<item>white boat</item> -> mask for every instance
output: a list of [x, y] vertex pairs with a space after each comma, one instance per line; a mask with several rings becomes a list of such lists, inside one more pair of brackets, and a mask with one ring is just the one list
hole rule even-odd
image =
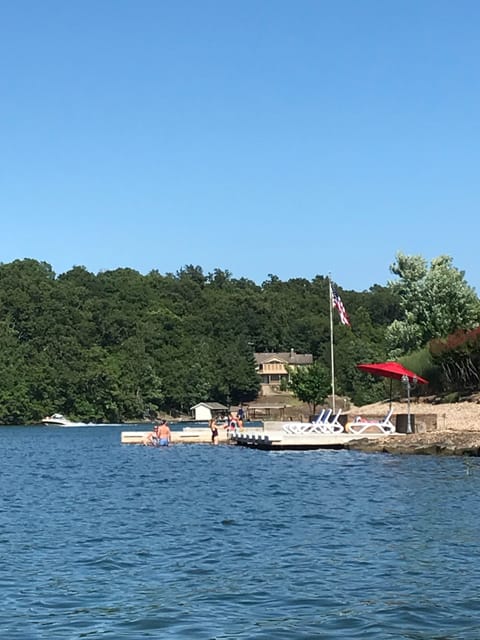
[[48, 416], [42, 419], [42, 424], [52, 426], [70, 427], [81, 426], [87, 426], [87, 424], [82, 422], [74, 422], [66, 418], [60, 413], [55, 413], [50, 416]]

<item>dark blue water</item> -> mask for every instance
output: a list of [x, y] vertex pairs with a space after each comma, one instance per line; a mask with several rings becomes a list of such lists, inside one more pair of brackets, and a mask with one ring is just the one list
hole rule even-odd
[[0, 639], [136, 639], [140, 638], [249, 639], [333, 638], [477, 640], [480, 636], [480, 570], [478, 516], [480, 505], [480, 462], [449, 458], [372, 455], [343, 452], [297, 452], [271, 453], [228, 446], [180, 445], [162, 449], [120, 444], [121, 427], [81, 428], [9, 427], [0, 428]]

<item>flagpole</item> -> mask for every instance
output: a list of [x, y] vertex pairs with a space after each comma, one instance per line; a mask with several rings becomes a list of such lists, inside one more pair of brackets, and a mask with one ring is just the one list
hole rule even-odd
[[329, 302], [330, 324], [330, 344], [331, 366], [331, 376], [332, 398], [332, 411], [335, 415], [335, 381], [334, 358], [333, 328], [333, 315], [332, 292], [331, 281], [329, 277]]
[[335, 306], [339, 313], [341, 324], [350, 326], [349, 318], [344, 305], [335, 287], [332, 287], [332, 283], [330, 277], [329, 277], [330, 311], [330, 346], [331, 352], [332, 396], [332, 409], [335, 413], [335, 380], [334, 357], [333, 321], [333, 307]]

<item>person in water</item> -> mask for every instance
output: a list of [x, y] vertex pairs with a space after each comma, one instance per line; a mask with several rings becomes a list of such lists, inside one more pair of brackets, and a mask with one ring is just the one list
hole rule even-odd
[[218, 443], [218, 430], [215, 419], [211, 419], [209, 423], [209, 424], [211, 431], [211, 440], [212, 444], [217, 445]]
[[159, 446], [168, 446], [171, 442], [171, 431], [168, 424], [166, 420], [162, 420], [157, 426], [156, 430], [158, 441]]

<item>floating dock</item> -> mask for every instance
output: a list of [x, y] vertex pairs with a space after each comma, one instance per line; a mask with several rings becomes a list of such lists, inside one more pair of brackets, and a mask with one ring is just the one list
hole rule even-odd
[[385, 438], [385, 434], [365, 434], [357, 435], [345, 433], [335, 434], [330, 435], [326, 434], [259, 434], [252, 434], [247, 433], [234, 436], [233, 441], [237, 445], [266, 450], [306, 450], [329, 449], [339, 450], [344, 449], [348, 449], [350, 444], [354, 441], [361, 440], [377, 440], [381, 438]]
[[[210, 428], [194, 427], [186, 427], [179, 431], [171, 430], [171, 444], [200, 443], [211, 443], [211, 432]], [[146, 431], [125, 431], [121, 433], [121, 444], [144, 444], [145, 438], [153, 432], [150, 430]], [[218, 429], [218, 440], [219, 444], [226, 444], [229, 442], [226, 430], [222, 430]]]
[[[307, 433], [297, 434], [286, 433], [283, 429], [283, 422], [265, 422], [263, 427], [242, 430], [233, 433], [219, 428], [218, 443], [241, 446], [265, 450], [303, 450], [326, 449], [346, 449], [352, 441], [365, 439], [374, 440], [378, 438], [384, 438], [386, 434], [378, 433], [365, 433], [360, 435], [348, 433], [330, 434]], [[172, 444], [211, 444], [211, 432], [209, 428], [193, 427], [186, 427], [180, 431], [172, 431]], [[121, 433], [121, 444], [143, 444], [150, 431], [127, 431]]]
[[288, 433], [283, 428], [284, 422], [271, 422], [266, 422], [263, 429], [257, 429], [247, 430], [233, 434], [231, 442], [236, 445], [265, 450], [305, 450], [328, 449], [340, 450], [347, 448], [353, 441], [366, 439], [373, 440], [386, 437], [384, 433], [366, 433], [362, 434], [342, 433], [329, 434], [315, 433]]

